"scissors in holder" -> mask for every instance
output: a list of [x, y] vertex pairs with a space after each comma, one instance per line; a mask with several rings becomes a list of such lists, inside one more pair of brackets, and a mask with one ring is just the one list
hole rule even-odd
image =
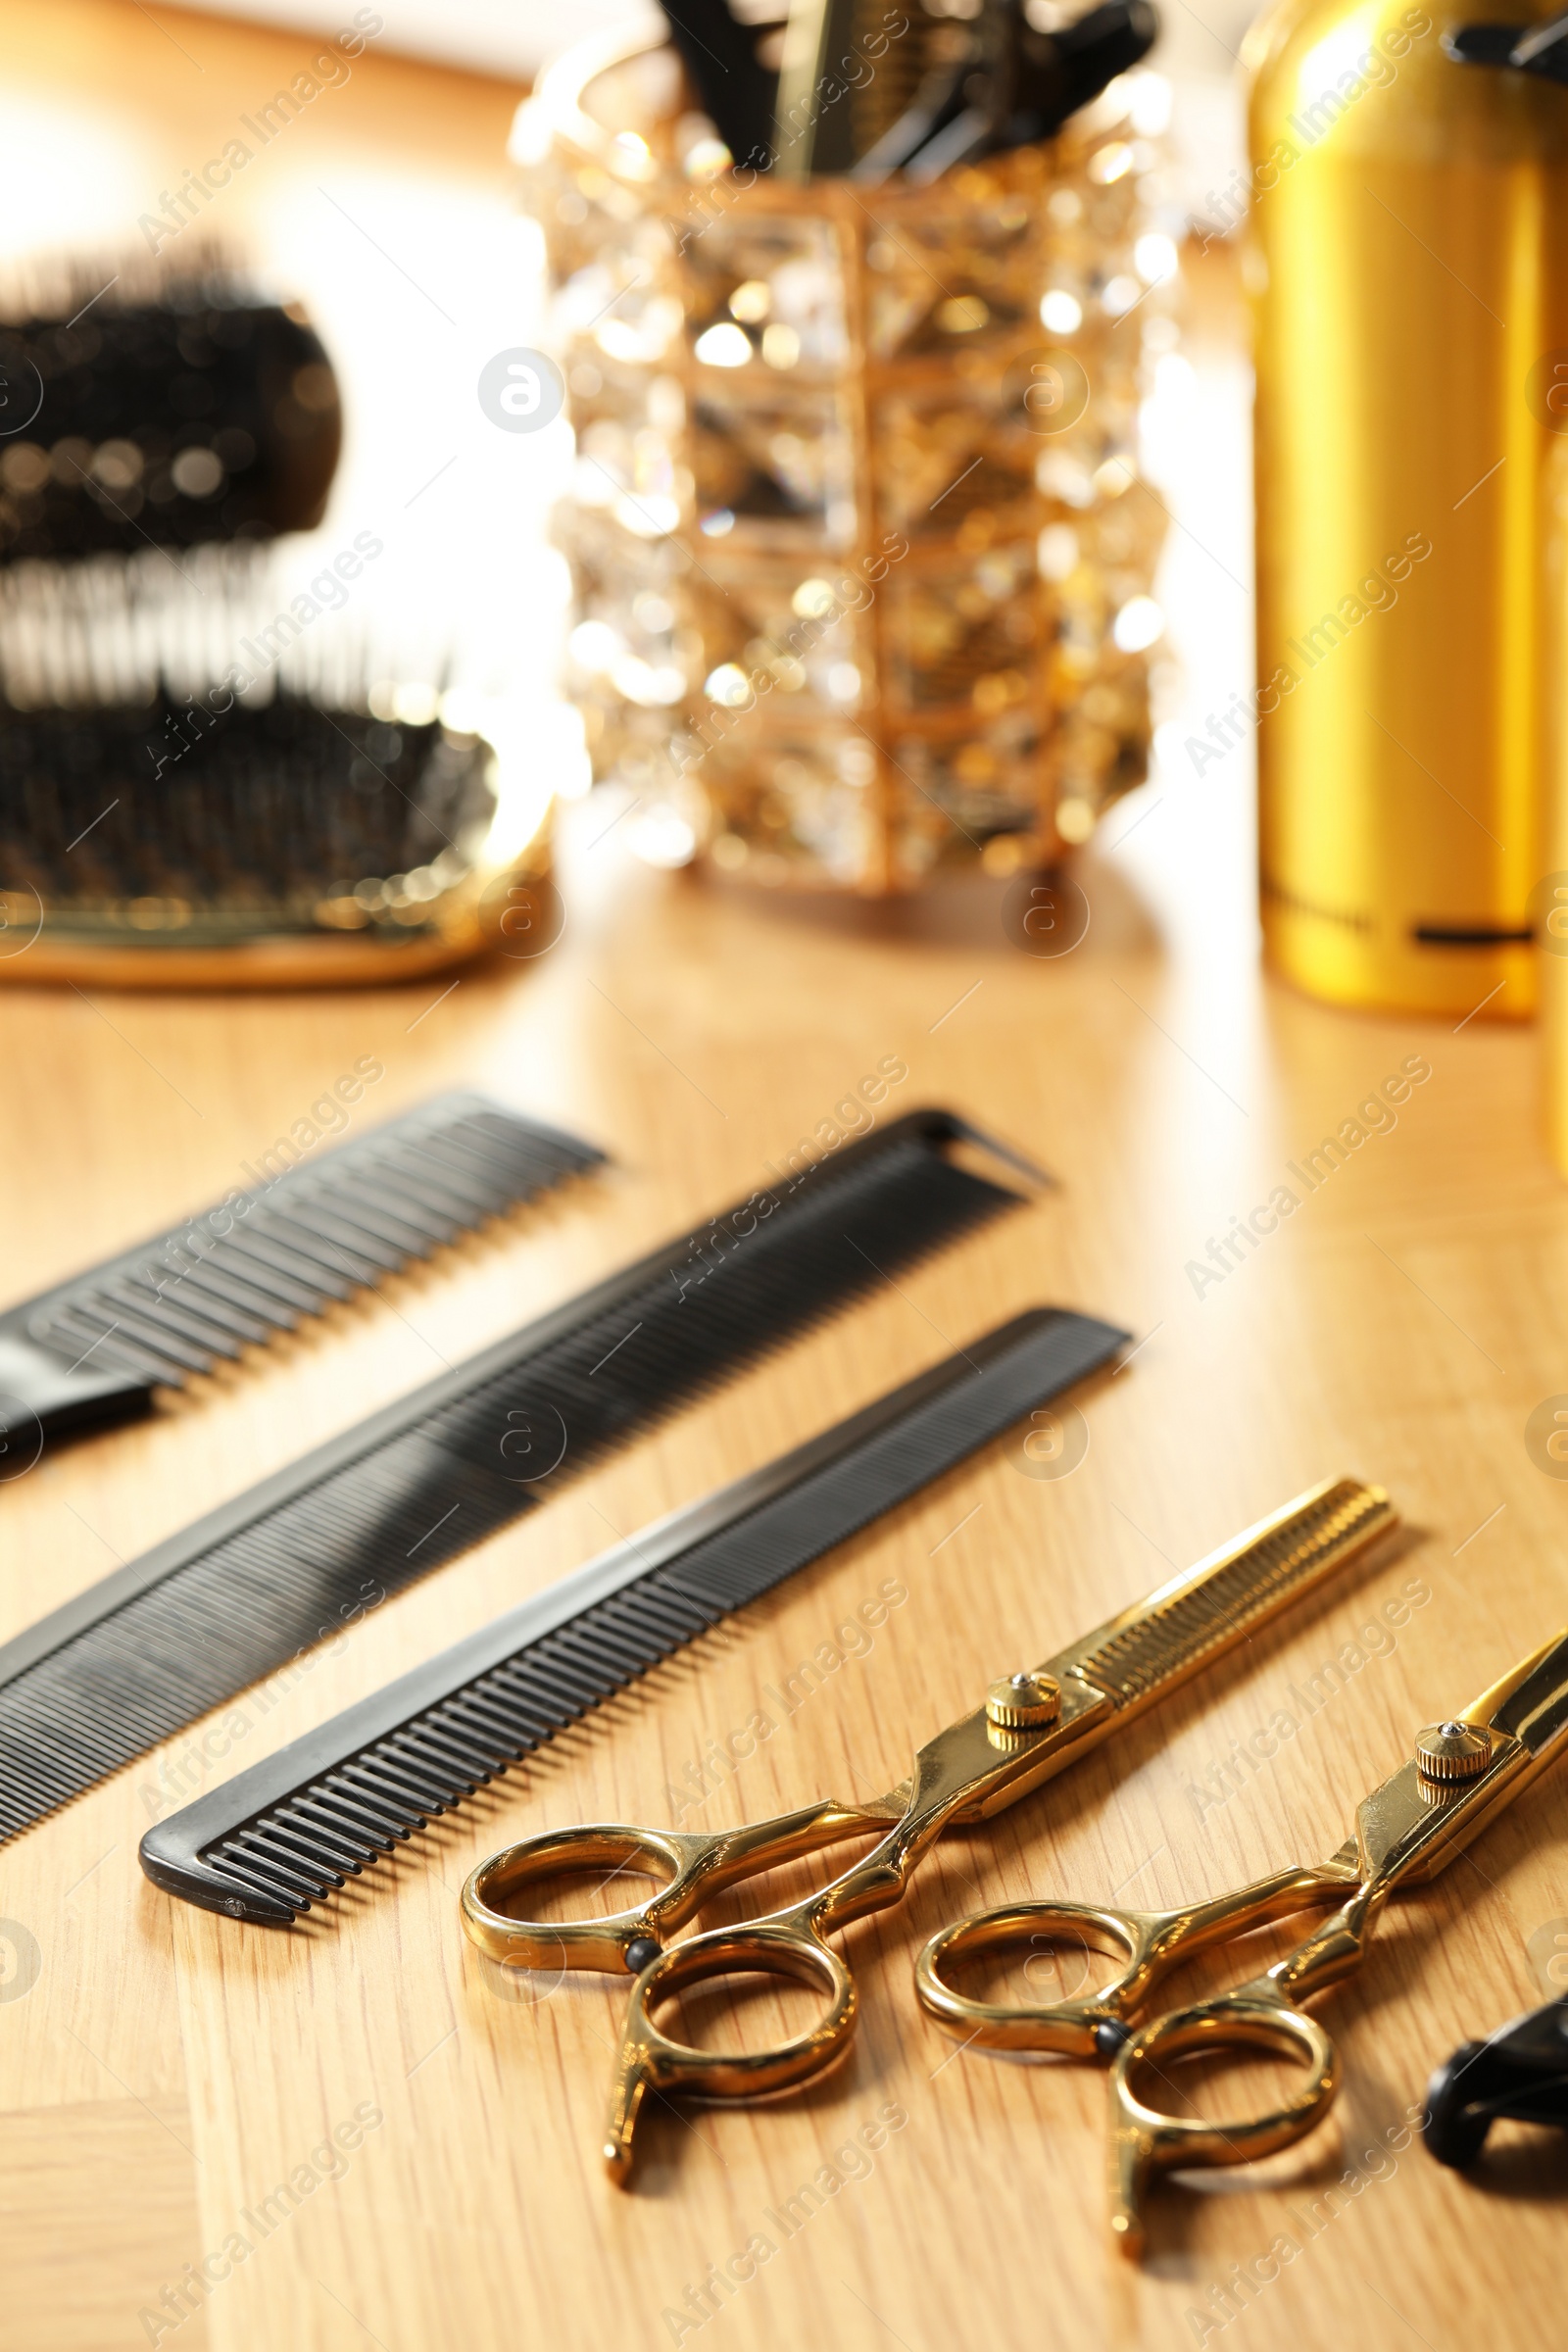
[[[1368, 1547], [1396, 1522], [1383, 1491], [1346, 1480], [1325, 1482], [1036, 1669], [992, 1684], [986, 1700], [920, 1748], [909, 1776], [885, 1795], [858, 1806], [831, 1799], [736, 1830], [697, 1836], [611, 1823], [543, 1832], [498, 1853], [470, 1874], [461, 1900], [467, 1936], [495, 1961], [537, 1969], [580, 1968], [632, 1973], [628, 2015], [614, 2073], [603, 2157], [614, 2182], [629, 2180], [636, 2121], [648, 2091], [729, 2103], [777, 2094], [824, 2073], [847, 2055], [858, 2013], [855, 1981], [826, 1936], [902, 1899], [916, 1865], [948, 1825], [984, 1819], [1018, 1800]], [[771, 2048], [725, 2055], [672, 2039], [655, 2021], [655, 2007], [695, 1984], [740, 1971], [794, 1979], [819, 1990], [826, 2006], [814, 2026]], [[849, 1838], [877, 1836], [871, 1851], [804, 1900], [756, 1920], [666, 1942], [723, 1889]], [[630, 1869], [666, 1882], [639, 1908], [590, 1920], [538, 1923], [513, 1915], [525, 1888], [564, 1874]]]
[[[1566, 1628], [1455, 1716], [1417, 1733], [1411, 1758], [1358, 1805], [1353, 1833], [1326, 1862], [1287, 1869], [1209, 1901], [1171, 1911], [1136, 1911], [1068, 1902], [1025, 1902], [971, 1915], [943, 1930], [925, 1945], [915, 1965], [916, 1989], [922, 2005], [945, 2029], [982, 2048], [1047, 2051], [1109, 2059], [1111, 2226], [1127, 2255], [1137, 2260], [1144, 2246], [1143, 2206], [1153, 2178], [1162, 2172], [1239, 2165], [1302, 2140], [1325, 2115], [1339, 2088], [1339, 2063], [1333, 2040], [1302, 2005], [1359, 1968], [1384, 1906], [1396, 1887], [1427, 1883], [1556, 1756], [1568, 1734], [1568, 1632]], [[1136, 2095], [1134, 2081], [1187, 2055], [1260, 2050], [1301, 2062], [1307, 2079], [1286, 2104], [1249, 2119], [1217, 2123], [1160, 2112]], [[991, 2003], [965, 1997], [947, 1979], [952, 1965], [1030, 1941], [1082, 1943], [1126, 1955], [1122, 1973], [1094, 1994], [1044, 2005]], [[1192, 2005], [1151, 2015], [1151, 2000], [1169, 1972], [1198, 1952], [1229, 1942], [1264, 1924], [1317, 1907], [1333, 1912], [1298, 1947], [1245, 1984]]]

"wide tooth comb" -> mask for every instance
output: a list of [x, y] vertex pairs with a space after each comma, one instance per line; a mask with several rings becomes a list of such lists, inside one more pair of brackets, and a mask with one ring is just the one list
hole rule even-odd
[[454, 1092], [216, 1206], [82, 1275], [0, 1315], [0, 1436], [22, 1448], [67, 1428], [129, 1419], [149, 1408], [158, 1385], [175, 1387], [285, 1330], [454, 1240], [464, 1231], [603, 1160], [597, 1148], [474, 1094]]

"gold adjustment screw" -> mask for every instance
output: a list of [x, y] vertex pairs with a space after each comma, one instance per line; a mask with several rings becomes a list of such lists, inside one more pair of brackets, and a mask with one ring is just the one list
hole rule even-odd
[[1415, 1758], [1421, 1778], [1439, 1784], [1463, 1783], [1485, 1771], [1492, 1757], [1492, 1744], [1486, 1735], [1454, 1719], [1424, 1728], [1416, 1735]]
[[1034, 1729], [1054, 1722], [1060, 1713], [1060, 1685], [1050, 1675], [1021, 1672], [993, 1682], [987, 1690], [986, 1711], [988, 1722], [994, 1727], [1010, 1730]]

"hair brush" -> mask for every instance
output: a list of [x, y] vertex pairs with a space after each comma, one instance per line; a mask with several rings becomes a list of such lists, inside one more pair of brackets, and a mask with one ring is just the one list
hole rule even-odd
[[[157, 552], [70, 565], [15, 564], [0, 575], [0, 977], [23, 980], [93, 977], [118, 985], [383, 981], [434, 968], [494, 942], [522, 957], [549, 946], [559, 926], [548, 871], [549, 786], [497, 753], [487, 704], [453, 684], [439, 653], [412, 654], [343, 604], [346, 581], [332, 565], [292, 598], [292, 578], [261, 550], [205, 548], [172, 564]], [[364, 531], [337, 558], [357, 574], [374, 564], [381, 542]]]
[[336, 381], [323, 347], [298, 308], [267, 300], [234, 270], [203, 253], [182, 267], [65, 265], [0, 289], [0, 564], [34, 558], [67, 560], [156, 545], [177, 548], [308, 528], [319, 520], [336, 466], [342, 433]]
[[435, 968], [500, 938], [514, 955], [535, 952], [555, 935], [544, 830], [550, 792], [503, 770], [474, 696], [458, 710], [445, 655], [390, 643], [369, 581], [383, 543], [364, 530], [324, 555], [295, 537], [320, 520], [341, 443], [337, 387], [322, 346], [297, 310], [272, 301], [210, 247], [178, 265], [33, 263], [0, 288], [0, 978], [186, 985], [382, 980]]

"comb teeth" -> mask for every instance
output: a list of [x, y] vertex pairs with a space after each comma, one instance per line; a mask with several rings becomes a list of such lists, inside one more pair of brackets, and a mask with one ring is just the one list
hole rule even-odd
[[[0, 1648], [0, 1835], [22, 1828], [395, 1592], [516, 1518], [609, 1446], [660, 1417], [1021, 1197], [945, 1158], [943, 1146], [973, 1133], [949, 1112], [914, 1112], [813, 1167], [782, 1196], [754, 1196], [704, 1232], [667, 1247], [325, 1446], [106, 1580]], [[399, 1757], [399, 1772], [434, 1805], [447, 1786], [438, 1768]]]
[[[604, 1158], [596, 1149], [474, 1095], [453, 1094], [300, 1166], [0, 1316], [0, 1342], [42, 1349], [63, 1372], [90, 1353], [93, 1366], [174, 1387], [284, 1330], [376, 1280]], [[18, 1392], [8, 1356], [6, 1389]]]
[[[655, 1577], [579, 1617], [569, 1643], [550, 1635], [411, 1721], [401, 1732], [354, 1755], [238, 1832], [203, 1849], [200, 1860], [218, 1879], [234, 1878], [233, 1897], [242, 1912], [247, 1892], [263, 1892], [296, 1913], [324, 1900], [333, 1889], [464, 1799], [705, 1629], [719, 1614], [700, 1607], [666, 1577]], [[600, 1650], [597, 1664], [589, 1664], [584, 1648]]]
[[143, 1867], [156, 1884], [206, 1908], [280, 1925], [332, 1891], [730, 1611], [753, 1599], [920, 1489], [1040, 1403], [1109, 1358], [1127, 1335], [1086, 1317], [1042, 1308], [1015, 1319], [832, 1430], [717, 1494], [659, 1524], [149, 1832], [140, 1848]]

